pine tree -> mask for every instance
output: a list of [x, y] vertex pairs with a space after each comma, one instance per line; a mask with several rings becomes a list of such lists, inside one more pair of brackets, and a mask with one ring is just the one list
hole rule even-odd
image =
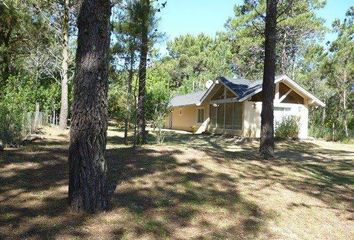
[[107, 209], [108, 205], [108, 193], [107, 164], [104, 156], [105, 152], [108, 118], [107, 100], [108, 80], [108, 71], [110, 36], [110, 0], [85, 0], [80, 7], [78, 19], [78, 45], [76, 55], [76, 73], [74, 83], [74, 97], [72, 119], [70, 134], [69, 161], [69, 201], [70, 205], [73, 209], [79, 211], [94, 212]]
[[260, 153], [263, 158], [266, 159], [272, 158], [274, 154], [274, 108], [273, 103], [275, 91], [274, 83], [276, 67], [276, 35], [277, 13], [277, 0], [267, 0], [267, 4], [265, 24], [265, 52], [263, 78], [262, 89], [263, 97], [262, 101], [261, 124], [260, 147]]

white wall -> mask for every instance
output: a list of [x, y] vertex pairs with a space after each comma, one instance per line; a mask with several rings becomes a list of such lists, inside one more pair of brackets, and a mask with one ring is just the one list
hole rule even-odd
[[282, 112], [283, 111], [274, 111], [274, 115], [275, 125], [277, 121], [281, 121], [284, 117], [289, 116], [295, 116], [299, 117], [299, 133], [298, 137], [301, 139], [304, 139], [308, 137], [308, 108], [306, 105], [300, 104], [280, 103], [278, 103], [273, 105], [276, 107], [287, 108], [291, 110]]
[[245, 137], [252, 137], [250, 138], [260, 137], [261, 116], [260, 118], [262, 108], [262, 104], [261, 102], [257, 102], [245, 101], [243, 105], [244, 109], [243, 110], [243, 124], [242, 135]]
[[[243, 128], [243, 136], [248, 137], [255, 137], [260, 138], [261, 120], [262, 103], [258, 102], [244, 101]], [[285, 112], [278, 111], [274, 111], [274, 118], [275, 122], [280, 121], [283, 117], [291, 115], [299, 117], [299, 138], [303, 139], [308, 137], [308, 107], [302, 104], [280, 103], [274, 103], [274, 108], [279, 107], [289, 109], [289, 111], [283, 111]]]

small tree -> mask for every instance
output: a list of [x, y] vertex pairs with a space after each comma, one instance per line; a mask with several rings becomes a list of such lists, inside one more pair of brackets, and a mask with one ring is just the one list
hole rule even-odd
[[163, 102], [159, 104], [156, 104], [154, 113], [153, 118], [154, 130], [156, 134], [156, 140], [157, 144], [159, 144], [163, 143], [165, 137], [162, 130], [164, 126], [166, 119], [167, 116], [169, 112], [168, 109], [168, 102]]

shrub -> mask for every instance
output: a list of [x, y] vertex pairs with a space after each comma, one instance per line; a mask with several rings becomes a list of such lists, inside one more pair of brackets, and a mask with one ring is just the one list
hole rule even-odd
[[289, 138], [294, 139], [298, 138], [299, 130], [299, 118], [295, 116], [287, 116], [282, 119], [282, 121], [276, 123], [275, 126], [275, 137], [281, 139], [285, 139]]
[[156, 134], [156, 143], [158, 144], [162, 144], [164, 140], [165, 136], [163, 131], [162, 130], [164, 126], [166, 118], [168, 114], [168, 102], [167, 101], [163, 102], [159, 102], [161, 103], [155, 105], [155, 109], [153, 115], [152, 114], [154, 130]]
[[19, 145], [22, 139], [26, 133], [25, 130], [26, 113], [34, 109], [34, 104], [39, 97], [37, 96], [39, 91], [43, 95], [43, 91], [37, 89], [35, 83], [29, 79], [25, 77], [22, 78], [18, 76], [10, 76], [8, 80], [8, 84], [2, 90], [0, 97], [0, 139], [4, 145]]
[[23, 114], [23, 113], [19, 111], [10, 111], [5, 105], [1, 104], [0, 105], [0, 139], [5, 146], [9, 144], [19, 144], [22, 138]]
[[334, 129], [323, 126], [314, 125], [309, 128], [309, 135], [315, 138], [319, 139], [323, 139], [327, 141], [341, 141], [346, 143], [350, 143], [353, 142], [354, 138], [354, 131], [349, 129], [349, 135], [347, 138], [343, 127], [338, 124], [336, 124]]

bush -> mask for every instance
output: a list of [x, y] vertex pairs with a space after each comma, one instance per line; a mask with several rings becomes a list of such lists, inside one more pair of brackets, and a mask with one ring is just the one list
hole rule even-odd
[[1, 141], [5, 146], [9, 144], [13, 144], [18, 145], [21, 141], [22, 137], [23, 117], [23, 113], [19, 111], [10, 111], [5, 105], [1, 104], [0, 105], [0, 139]]
[[341, 141], [346, 143], [350, 143], [353, 142], [354, 138], [354, 131], [349, 129], [349, 135], [347, 138], [343, 127], [338, 124], [337, 124], [334, 129], [322, 126], [311, 126], [309, 130], [309, 135], [315, 138], [319, 139], [323, 139], [327, 141]]
[[286, 139], [290, 138], [293, 139], [297, 139], [299, 134], [299, 118], [295, 116], [286, 116], [288, 117], [284, 117], [281, 122], [277, 122], [275, 125], [275, 137], [281, 139]]
[[39, 102], [43, 105], [48, 105], [44, 100], [52, 100], [46, 95], [50, 95], [50, 91], [47, 92], [41, 88], [38, 88], [35, 82], [26, 77], [14, 76], [9, 76], [8, 83], [1, 91], [0, 96], [0, 141], [2, 141], [3, 145], [19, 145], [27, 132], [28, 112], [35, 110], [35, 103]]

